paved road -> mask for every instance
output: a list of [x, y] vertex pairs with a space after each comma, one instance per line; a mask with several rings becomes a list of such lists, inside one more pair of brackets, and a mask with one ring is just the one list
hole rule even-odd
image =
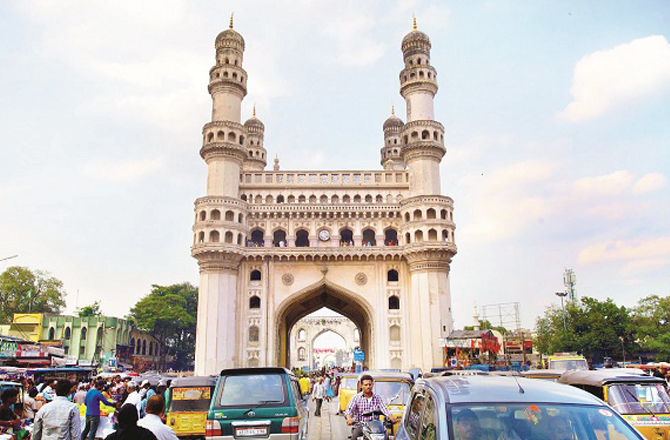
[[338, 410], [338, 401], [336, 397], [330, 403], [324, 402], [321, 413], [321, 417], [314, 416], [315, 404], [310, 400], [309, 404], [310, 414], [308, 440], [346, 440], [350, 434], [350, 430], [347, 426], [343, 416], [336, 414]]

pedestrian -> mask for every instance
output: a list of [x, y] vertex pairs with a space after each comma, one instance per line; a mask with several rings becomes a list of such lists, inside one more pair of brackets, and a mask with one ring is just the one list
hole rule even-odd
[[331, 379], [329, 374], [327, 374], [323, 383], [324, 385], [325, 395], [324, 397], [327, 402], [331, 402], [330, 401], [333, 396], [333, 394], [331, 386]]
[[81, 440], [85, 440], [88, 436], [88, 440], [94, 440], [100, 421], [100, 402], [108, 406], [116, 406], [115, 404], [108, 401], [101, 392], [104, 385], [103, 381], [99, 380], [95, 382], [95, 386], [88, 391], [85, 397], [84, 402], [86, 406], [86, 418], [85, 427], [81, 435]]
[[86, 385], [80, 384], [77, 391], [74, 395], [72, 399], [74, 403], [79, 404], [83, 404], [85, 400], [85, 397], [87, 393], [86, 389]]
[[165, 403], [163, 399], [160, 395], [154, 395], [147, 400], [146, 409], [146, 416], [138, 422], [138, 426], [140, 426], [150, 430], [155, 435], [158, 440], [179, 440], [172, 428], [164, 424], [161, 418], [163, 417], [165, 409]]
[[21, 422], [17, 414], [12, 409], [12, 405], [16, 404], [18, 400], [19, 390], [18, 388], [12, 387], [4, 390], [0, 395], [0, 432], [4, 432], [10, 428], [16, 430], [20, 428]]
[[311, 390], [311, 386], [310, 381], [306, 374], [303, 373], [302, 377], [299, 380], [299, 384], [300, 390], [302, 394], [302, 396], [306, 401], [309, 397], [309, 395]]
[[40, 393], [46, 402], [51, 402], [56, 396], [55, 390], [56, 382], [55, 380], [51, 380], [46, 383], [46, 384]]
[[324, 397], [325, 397], [325, 391], [323, 382], [323, 378], [320, 377], [314, 385], [312, 392], [312, 398], [316, 403], [316, 407], [314, 415], [320, 418], [321, 414], [321, 409]]
[[137, 425], [138, 419], [139, 419], [136, 406], [132, 404], [124, 404], [118, 412], [117, 422], [117, 430], [106, 437], [105, 440], [158, 440], [154, 434], [149, 430], [143, 427]]
[[38, 410], [37, 405], [35, 398], [38, 394], [36, 388], [31, 388], [27, 394], [24, 394], [24, 399], [23, 418], [30, 421], [34, 420], [36, 414]]
[[81, 424], [79, 410], [76, 404], [69, 401], [67, 397], [72, 392], [73, 384], [68, 380], [57, 380], [55, 391], [56, 396], [51, 403], [40, 408], [35, 417], [34, 425], [32, 435], [32, 440], [80, 440]]
[[129, 382], [127, 388], [128, 396], [122, 405], [130, 404], [134, 405], [138, 408], [141, 401], [140, 395], [134, 382]]

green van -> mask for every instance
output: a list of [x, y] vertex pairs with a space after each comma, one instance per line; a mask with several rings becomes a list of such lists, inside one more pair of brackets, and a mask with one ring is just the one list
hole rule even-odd
[[211, 402], [206, 424], [206, 438], [224, 440], [250, 440], [259, 439], [282, 440], [306, 440], [308, 427], [308, 410], [305, 402], [301, 397], [298, 380], [294, 374], [285, 368], [269, 367], [265, 368], [246, 368], [221, 370]]

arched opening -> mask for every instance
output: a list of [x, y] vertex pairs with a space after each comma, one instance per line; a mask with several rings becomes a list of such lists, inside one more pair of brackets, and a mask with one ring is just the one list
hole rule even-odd
[[366, 246], [376, 246], [376, 244], [375, 231], [371, 229], [365, 229], [363, 232], [363, 245]]
[[235, 215], [233, 211], [229, 210], [225, 212], [225, 220], [228, 221], [234, 221]]
[[204, 243], [205, 237], [205, 233], [201, 231], [201, 232], [198, 233], [198, 243]]
[[153, 344], [151, 341], [149, 344], [149, 356], [152, 356], [153, 354]]
[[411, 242], [411, 236], [409, 232], [408, 231], [405, 235], [405, 244], [410, 244]]
[[283, 203], [284, 203], [285, 200], [283, 195], [278, 195], [277, 198], [277, 202], [278, 204]]
[[261, 305], [261, 301], [260, 297], [254, 295], [254, 296], [251, 297], [249, 301], [249, 308], [252, 309], [260, 309]]
[[398, 246], [398, 241], [397, 232], [394, 228], [390, 228], [385, 231], [385, 235], [384, 244], [387, 246]]
[[427, 220], [428, 219], [436, 219], [436, 213], [435, 209], [431, 208], [429, 208], [426, 213]]
[[446, 220], [447, 218], [447, 210], [443, 209], [439, 212], [441, 213], [441, 218], [442, 220]]
[[393, 269], [392, 269], [387, 272], [387, 281], [390, 282], [395, 282], [399, 281], [399, 275], [397, 270]]
[[64, 338], [65, 340], [69, 340], [71, 337], [71, 328], [66, 326], [64, 334]]
[[130, 353], [131, 355], [135, 354], [135, 339], [133, 338], [131, 338], [130, 343]]
[[220, 241], [220, 234], [218, 231], [214, 230], [215, 231], [211, 231], [209, 235], [209, 242], [215, 243]]
[[275, 324], [278, 336], [278, 343], [275, 349], [275, 360], [274, 364], [289, 367], [291, 360], [291, 354], [297, 351], [291, 344], [290, 332], [300, 319], [324, 307], [349, 319], [358, 330], [360, 335], [360, 340], [357, 345], [365, 352], [366, 358], [364, 365], [370, 368], [375, 368], [375, 353], [371, 341], [372, 316], [373, 316], [372, 308], [363, 296], [349, 290], [324, 279], [291, 295], [278, 305], [275, 317]]
[[221, 216], [221, 214], [219, 210], [217, 209], [215, 209], [211, 211], [210, 218], [212, 220], [220, 220]]
[[409, 222], [410, 220], [410, 215], [409, 213], [405, 213], [404, 218], [405, 216], [405, 222]]
[[96, 334], [96, 345], [101, 345], [102, 343], [103, 330], [102, 327], [98, 327]]
[[233, 234], [231, 231], [227, 231], [225, 234], [225, 242], [228, 243], [233, 243]]
[[336, 332], [328, 329], [324, 329], [317, 334], [313, 339], [311, 345], [313, 349], [312, 354], [312, 368], [318, 368], [340, 366], [351, 364], [350, 361], [348, 346], [347, 342], [343, 336]]
[[345, 228], [340, 231], [341, 240], [340, 238], [340, 244], [345, 246], [352, 245], [353, 245], [353, 233], [350, 229], [346, 228]]
[[289, 195], [287, 201], [288, 199], [288, 203], [295, 203], [295, 196], [291, 195]]
[[354, 203], [360, 203], [361, 201], [361, 196], [359, 195], [355, 195], [353, 199]]
[[415, 241], [418, 242], [423, 241], [423, 233], [421, 230], [417, 230], [415, 233]]
[[298, 203], [304, 204], [305, 202], [306, 204], [306, 196], [304, 195], [300, 195], [298, 198]]
[[320, 195], [320, 202], [321, 204], [325, 204], [328, 203], [328, 197], [326, 195], [322, 195], [321, 197]]
[[449, 231], [445, 229], [443, 230], [442, 231], [442, 241], [447, 242], [449, 241], [448, 232]]
[[388, 306], [389, 310], [399, 310], [400, 308], [400, 301], [399, 297], [395, 295], [390, 295], [388, 301]]
[[274, 232], [273, 237], [273, 243], [275, 247], [285, 247], [286, 245], [286, 233], [283, 229], [279, 229]]
[[306, 339], [306, 332], [304, 329], [300, 329], [298, 332], [298, 340], [301, 341], [305, 341]]
[[240, 247], [243, 243], [243, 238], [244, 238], [242, 234], [240, 232], [237, 237], [237, 245], [240, 245]]
[[273, 196], [271, 195], [270, 195], [266, 196], [266, 198], [265, 203], [269, 205], [272, 204], [273, 204]]
[[298, 360], [301, 361], [305, 361], [306, 359], [306, 350], [304, 347], [300, 347], [298, 351]]
[[339, 202], [339, 196], [335, 195], [334, 194], [331, 198], [331, 204], [338, 204]]
[[309, 198], [309, 203], [311, 204], [315, 204], [317, 200], [316, 196], [315, 195], [311, 195]]
[[264, 231], [261, 229], [254, 229], [251, 233], [251, 240], [249, 245], [253, 247], [260, 247], [264, 245]]
[[300, 230], [296, 232], [296, 239], [295, 243], [296, 247], [309, 247], [310, 243], [309, 242], [309, 233], [305, 230]]
[[252, 270], [250, 273], [250, 281], [260, 281], [262, 276], [260, 270]]
[[55, 338], [55, 328], [51, 327], [50, 327], [48, 335], [48, 339], [50, 340], [54, 340]]
[[368, 203], [372, 203], [372, 195], [369, 194], [365, 196], [365, 202]]
[[146, 355], [147, 347], [146, 340], [144, 340], [142, 344], [142, 355]]
[[82, 341], [86, 340], [87, 336], [87, 328], [85, 327], [84, 326], [81, 330], [81, 335], [80, 340]]
[[428, 240], [431, 241], [437, 241], [438, 237], [437, 232], [435, 229], [429, 229], [428, 232]]
[[200, 221], [205, 221], [206, 219], [206, 211], [202, 210], [199, 214]]
[[422, 214], [421, 210], [417, 209], [416, 209], [413, 214], [413, 219], [414, 221], [421, 220], [422, 218]]

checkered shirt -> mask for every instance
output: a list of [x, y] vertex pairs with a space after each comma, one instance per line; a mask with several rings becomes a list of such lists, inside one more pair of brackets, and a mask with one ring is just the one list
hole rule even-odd
[[379, 395], [373, 393], [372, 397], [369, 401], [361, 392], [352, 397], [345, 411], [345, 415], [346, 415], [352, 418], [357, 422], [365, 422], [378, 419], [378, 416], [361, 416], [365, 413], [375, 411], [375, 410], [383, 412], [386, 419], [388, 419], [392, 416], [386, 405], [384, 403]]

